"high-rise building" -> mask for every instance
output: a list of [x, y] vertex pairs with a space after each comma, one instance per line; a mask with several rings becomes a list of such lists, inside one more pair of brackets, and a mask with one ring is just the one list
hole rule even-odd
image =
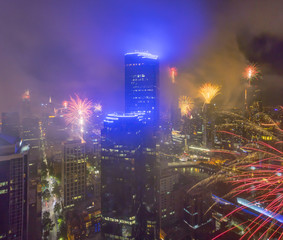
[[210, 104], [205, 104], [203, 110], [203, 146], [210, 148], [214, 147], [215, 129], [215, 123], [214, 114], [213, 114], [215, 110], [214, 109], [214, 105]]
[[28, 172], [28, 159], [27, 155], [28, 151], [28, 146], [24, 145], [21, 140], [19, 143], [15, 138], [0, 134], [0, 139], [0, 240], [27, 240], [28, 238]]
[[21, 113], [21, 117], [30, 117], [31, 115], [31, 108], [30, 95], [30, 91], [28, 90], [26, 90], [22, 96], [22, 100]]
[[160, 214], [161, 226], [162, 228], [166, 227], [171, 226], [177, 222], [180, 218], [181, 213], [182, 209], [182, 203], [181, 205], [182, 198], [180, 193], [180, 189], [178, 189], [179, 175], [180, 174], [172, 169], [170, 169], [166, 168], [161, 171], [160, 180], [160, 187], [159, 185], [160, 191]]
[[30, 149], [29, 154], [30, 173], [30, 177], [36, 178], [38, 174], [37, 173], [38, 165], [39, 167], [41, 162], [40, 159], [40, 134], [39, 123], [39, 119], [35, 118], [24, 118], [22, 121], [22, 132], [21, 136], [25, 143], [29, 145]]
[[28, 189], [29, 219], [29, 224], [28, 222], [29, 230], [29, 237], [28, 235], [29, 240], [36, 240], [41, 238], [41, 219], [42, 211], [41, 198], [40, 177], [41, 177], [39, 171], [41, 162], [40, 145], [40, 138], [39, 119], [30, 117], [22, 119], [22, 133], [21, 135], [24, 143], [29, 145], [29, 152], [28, 156], [29, 162], [29, 176]]
[[159, 63], [158, 56], [149, 53], [143, 52], [134, 52], [132, 53], [127, 53], [125, 56], [125, 107], [126, 113], [135, 112], [141, 113], [146, 115], [145, 119], [155, 125], [159, 124], [158, 123], [159, 111], [158, 99], [159, 81]]
[[75, 204], [85, 199], [86, 189], [86, 164], [85, 143], [80, 142], [82, 140], [71, 140], [73, 141], [68, 141], [63, 144], [63, 150], [62, 173], [62, 180], [64, 196], [63, 200], [63, 204], [65, 209], [70, 208], [75, 206]]
[[245, 90], [245, 105], [246, 115], [247, 113], [249, 117], [250, 116], [257, 113], [258, 112], [262, 112], [263, 108], [262, 101], [262, 79], [258, 78], [251, 78], [248, 86]]
[[141, 148], [142, 140], [141, 136], [142, 122], [142, 117], [136, 114], [109, 114], [106, 118], [103, 129], [101, 133], [101, 196], [102, 218], [102, 231], [105, 239], [142, 239], [141, 227], [141, 223], [139, 218], [141, 206], [142, 180], [142, 175], [144, 163], [141, 154]]
[[158, 172], [156, 154], [157, 129], [159, 121], [159, 63], [158, 56], [145, 52], [134, 52], [125, 54], [125, 107], [126, 113], [133, 113], [133, 112], [144, 115], [144, 126], [142, 130], [142, 153], [144, 161], [142, 168], [143, 181], [142, 184], [142, 200], [141, 215], [143, 220], [142, 225], [142, 231], [145, 236], [144, 239], [155, 239], [159, 238], [159, 233], [158, 194]]
[[18, 112], [3, 112], [2, 115], [2, 132], [3, 134], [17, 138], [21, 137], [20, 136], [20, 121]]

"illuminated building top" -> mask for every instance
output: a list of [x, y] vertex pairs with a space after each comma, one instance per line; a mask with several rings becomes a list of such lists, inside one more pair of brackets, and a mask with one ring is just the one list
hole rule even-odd
[[111, 123], [113, 123], [113, 121], [116, 121], [120, 119], [139, 119], [137, 120], [142, 121], [143, 117], [142, 118], [142, 114], [136, 113], [111, 113], [113, 114], [109, 114], [106, 116], [106, 120], [104, 120], [104, 122]]
[[152, 53], [144, 52], [130, 52], [132, 53], [127, 53], [124, 55], [136, 55], [143, 58], [154, 59], [158, 59], [158, 56], [156, 55], [150, 54]]

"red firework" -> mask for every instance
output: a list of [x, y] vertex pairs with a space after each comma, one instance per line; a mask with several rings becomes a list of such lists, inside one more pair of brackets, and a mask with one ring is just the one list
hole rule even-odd
[[244, 78], [250, 81], [252, 79], [257, 79], [259, 75], [260, 71], [259, 70], [255, 64], [251, 64], [246, 67], [244, 72], [243, 75]]
[[[259, 239], [270, 239], [275, 236], [280, 240], [283, 236], [282, 230], [283, 222], [283, 160], [283, 152], [280, 150], [264, 142], [259, 141], [257, 142], [253, 142], [254, 147], [248, 145], [241, 148], [246, 149], [256, 154], [256, 157], [251, 161], [237, 164], [236, 169], [228, 179], [236, 187], [229, 193], [234, 197], [243, 195], [252, 197], [247, 206], [245, 205], [238, 207], [223, 218], [224, 219], [238, 211], [251, 208], [256, 210], [259, 214], [256, 218], [255, 216], [250, 223], [245, 226], [243, 234], [240, 239], [250, 239], [256, 236]], [[230, 229], [213, 238], [216, 239], [233, 229]], [[224, 132], [235, 136], [235, 134], [228, 132]]]

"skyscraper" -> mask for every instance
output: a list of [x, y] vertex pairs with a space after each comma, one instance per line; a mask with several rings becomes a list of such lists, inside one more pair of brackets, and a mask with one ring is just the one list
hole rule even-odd
[[31, 115], [31, 106], [30, 95], [30, 91], [28, 90], [26, 90], [22, 96], [22, 100], [21, 113], [21, 117], [30, 117]]
[[159, 77], [159, 63], [158, 56], [149, 53], [143, 52], [134, 52], [132, 53], [127, 53], [125, 56], [125, 107], [126, 113], [134, 112], [138, 112], [146, 115], [145, 119], [149, 122], [151, 122], [155, 125], [159, 124], [158, 123], [159, 108], [158, 103]]
[[101, 135], [101, 153], [102, 157], [101, 162], [101, 191], [102, 217], [103, 221], [102, 225], [102, 229], [105, 239], [141, 239], [141, 225], [139, 217], [141, 206], [141, 189], [143, 185], [141, 177], [142, 167], [141, 148], [142, 141], [141, 132], [142, 125], [140, 116], [136, 114], [109, 114], [106, 118]]
[[41, 238], [41, 217], [42, 213], [41, 208], [42, 210], [41, 199], [41, 188], [39, 187], [40, 181], [40, 175], [39, 171], [41, 162], [40, 145], [40, 138], [39, 119], [30, 117], [22, 119], [22, 133], [21, 135], [24, 142], [29, 145], [29, 155], [28, 153], [29, 167], [28, 199], [29, 207], [29, 224], [28, 222], [29, 230], [29, 240], [36, 240]]
[[68, 141], [64, 143], [63, 148], [64, 148], [63, 153], [64, 155], [62, 163], [62, 178], [64, 197], [64, 208], [74, 207], [76, 203], [80, 201], [85, 199], [86, 189], [86, 160], [85, 147], [85, 143], [83, 143], [79, 140], [71, 140], [73, 141]]
[[156, 151], [157, 129], [159, 121], [159, 63], [158, 56], [145, 52], [134, 52], [125, 54], [125, 109], [127, 113], [135, 112], [144, 115], [144, 118], [142, 132], [142, 158], [144, 159], [142, 168], [141, 166], [142, 176], [142, 204], [141, 209], [142, 227], [142, 231], [144, 235], [144, 239], [159, 239], [159, 220], [157, 195], [158, 177], [159, 170], [158, 172], [156, 157]]
[[214, 147], [214, 143], [215, 125], [215, 117], [213, 113], [214, 113], [215, 109], [214, 104], [213, 106], [210, 102], [209, 104], [205, 104], [203, 108], [203, 146], [210, 148]]
[[15, 138], [10, 137], [1, 134], [0, 137], [0, 240], [27, 240], [28, 218], [28, 201], [27, 197], [28, 193], [28, 159], [27, 157], [28, 147], [21, 142], [17, 142]]

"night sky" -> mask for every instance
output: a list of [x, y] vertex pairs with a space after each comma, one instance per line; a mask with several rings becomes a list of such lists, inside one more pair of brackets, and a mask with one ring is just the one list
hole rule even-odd
[[282, 82], [283, 72], [283, 1], [242, 1], [212, 0], [206, 1], [196, 0], [155, 0], [71, 1], [26, 1], [2, 0], [0, 4], [0, 111], [10, 111], [18, 109], [21, 95], [26, 89], [30, 89], [33, 103], [45, 102], [50, 95], [57, 101], [62, 101], [75, 93], [102, 103], [108, 112], [123, 110], [124, 102], [124, 53], [136, 50], [145, 50], [160, 56], [161, 107], [166, 111], [168, 103], [168, 68], [174, 66], [178, 68], [178, 85], [181, 93], [198, 98], [197, 89], [202, 83], [209, 81], [222, 85], [222, 94], [216, 98], [225, 106], [239, 106], [239, 98], [243, 90], [242, 73], [245, 66], [249, 61], [257, 63], [261, 70], [264, 83], [264, 100], [266, 104], [282, 104], [283, 86]]

